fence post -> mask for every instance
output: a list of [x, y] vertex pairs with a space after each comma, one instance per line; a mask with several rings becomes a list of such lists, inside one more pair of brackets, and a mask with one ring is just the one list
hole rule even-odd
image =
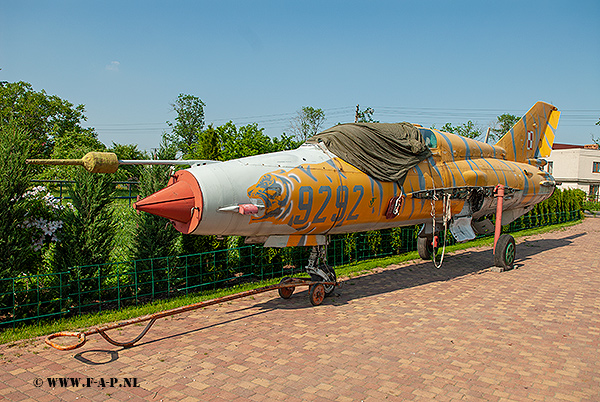
[[11, 278], [12, 282], [12, 300], [13, 320], [13, 330], [16, 326], [16, 319], [15, 321], [16, 313], [16, 299], [15, 294], [16, 296], [15, 289], [15, 278]]
[[117, 288], [118, 306], [119, 310], [121, 307], [121, 298], [120, 285], [121, 269], [121, 265], [123, 264], [118, 264], [117, 275]]
[[37, 275], [36, 277], [37, 281], [36, 286], [37, 284], [36, 295], [36, 302], [37, 320], [38, 325], [39, 325], [40, 307], [40, 275]]
[[99, 307], [100, 311], [102, 311], [102, 307], [101, 290], [101, 283], [100, 272], [100, 268], [98, 265], [97, 269], [98, 287], [98, 297]]
[[136, 307], [138, 304], [138, 292], [139, 294], [137, 267], [137, 260], [135, 260], [133, 261], [134, 267], [133, 265], [134, 271], [134, 289], [135, 301]]
[[150, 259], [151, 278], [151, 288], [152, 298], [154, 301], [155, 297], [155, 291], [154, 268], [154, 263], [153, 259]]
[[167, 294], [170, 294], [171, 290], [171, 280], [170, 261], [169, 257], [167, 257]]

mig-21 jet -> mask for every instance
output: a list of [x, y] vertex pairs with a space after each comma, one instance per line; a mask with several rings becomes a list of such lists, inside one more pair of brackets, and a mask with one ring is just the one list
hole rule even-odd
[[[431, 258], [440, 244], [436, 235], [447, 226], [459, 242], [471, 239], [478, 233], [490, 231], [491, 222], [476, 222], [478, 218], [496, 212], [498, 200], [494, 190], [500, 185], [504, 191], [500, 222], [507, 225], [553, 194], [555, 183], [553, 177], [542, 169], [546, 162], [542, 158], [550, 155], [560, 112], [548, 103], [538, 102], [494, 145], [437, 130], [406, 123], [366, 123], [340, 124], [318, 134], [296, 149], [221, 162], [200, 163], [174, 173], [166, 188], [134, 204], [136, 209], [168, 218], [177, 230], [185, 234], [246, 236], [246, 243], [264, 243], [265, 247], [313, 246], [306, 269], [312, 278], [335, 283], [335, 272], [326, 265], [324, 252], [328, 235], [390, 228], [418, 224], [422, 225], [418, 240], [419, 255], [425, 259]], [[514, 263], [515, 242], [511, 235], [503, 235], [497, 241], [496, 264], [508, 268]]]
[[448, 229], [459, 242], [493, 230], [492, 222], [479, 219], [496, 211], [495, 265], [511, 268], [515, 258], [515, 242], [511, 235], [500, 235], [499, 228], [531, 210], [535, 205], [551, 196], [557, 183], [543, 168], [552, 148], [560, 113], [553, 105], [539, 101], [494, 145], [411, 123], [361, 123], [339, 124], [312, 137], [297, 149], [224, 161], [119, 161], [114, 153], [90, 153], [77, 162], [93, 172], [114, 172], [120, 164], [186, 163], [192, 167], [174, 172], [165, 188], [135, 203], [135, 209], [167, 218], [179, 232], [197, 235], [244, 236], [247, 243], [264, 243], [264, 247], [313, 246], [306, 269], [313, 280], [328, 283], [324, 291], [330, 294], [336, 281], [335, 271], [326, 264], [327, 235], [384, 229], [412, 225], [422, 225], [417, 242], [419, 254], [423, 259], [434, 259], [441, 242], [438, 234]]
[[[135, 209], [167, 218], [179, 232], [197, 235], [245, 236], [247, 243], [263, 243], [267, 247], [312, 246], [306, 271], [312, 277], [310, 282], [285, 277], [279, 285], [264, 287], [259, 291], [278, 290], [282, 297], [289, 298], [297, 284], [309, 285], [309, 300], [316, 305], [338, 284], [335, 271], [326, 264], [327, 235], [384, 229], [412, 225], [421, 225], [417, 243], [419, 255], [424, 259], [434, 259], [441, 242], [439, 234], [449, 230], [458, 241], [473, 239], [477, 234], [495, 231], [494, 263], [503, 269], [511, 268], [515, 259], [515, 241], [509, 234], [500, 235], [502, 225], [506, 225], [531, 210], [535, 205], [551, 196], [556, 186], [554, 178], [543, 169], [551, 151], [560, 114], [555, 106], [538, 101], [495, 145], [410, 123], [367, 123], [339, 124], [312, 137], [297, 149], [224, 161], [120, 161], [113, 153], [90, 153], [78, 161], [34, 160], [29, 163], [80, 164], [91, 172], [112, 173], [122, 164], [188, 164], [192, 167], [174, 172], [165, 188], [135, 203]], [[254, 289], [228, 298], [221, 298], [80, 333], [59, 333], [49, 336], [45, 342], [59, 349], [69, 350], [84, 344], [86, 335], [99, 333], [113, 344], [130, 346], [142, 337], [157, 318], [257, 293]], [[129, 343], [114, 342], [105, 335], [106, 330], [141, 321], [151, 321], [140, 336]], [[70, 346], [57, 345], [51, 340], [61, 336], [77, 336], [80, 342]], [[496, 217], [495, 229], [486, 216], [494, 213]]]

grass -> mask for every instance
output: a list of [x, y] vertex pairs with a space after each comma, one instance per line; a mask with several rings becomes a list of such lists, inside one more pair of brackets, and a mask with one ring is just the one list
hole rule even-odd
[[[65, 330], [85, 329], [106, 323], [120, 321], [196, 303], [215, 298], [274, 284], [278, 282], [279, 278], [239, 285], [214, 291], [207, 291], [191, 295], [157, 301], [140, 306], [134, 306], [119, 310], [109, 311], [72, 317], [9, 329], [0, 332], [0, 344], [13, 343], [8, 347], [15, 346], [14, 342], [46, 335]], [[336, 267], [336, 272], [339, 278], [349, 278], [369, 273], [377, 268], [419, 259], [418, 253], [414, 251], [400, 255], [357, 262]], [[525, 230], [511, 234], [516, 238], [559, 230], [579, 223], [581, 220], [571, 222]], [[488, 246], [493, 244], [493, 237], [486, 237], [467, 242], [446, 247], [446, 252], [450, 253], [474, 247]]]

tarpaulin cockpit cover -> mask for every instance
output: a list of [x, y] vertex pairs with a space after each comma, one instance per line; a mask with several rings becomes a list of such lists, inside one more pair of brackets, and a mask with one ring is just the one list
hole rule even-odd
[[351, 123], [338, 125], [324, 131], [308, 139], [308, 143], [323, 143], [329, 151], [365, 173], [381, 181], [394, 181], [402, 184], [409, 170], [423, 160], [433, 155], [425, 143], [420, 132], [413, 124], [405, 123]]

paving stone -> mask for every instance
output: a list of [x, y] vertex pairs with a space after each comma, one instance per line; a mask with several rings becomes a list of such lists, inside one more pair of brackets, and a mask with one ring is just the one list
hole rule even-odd
[[[597, 219], [588, 219], [564, 230], [518, 239], [516, 269], [500, 273], [491, 272], [492, 253], [489, 247], [473, 248], [445, 256], [443, 268], [436, 270], [431, 263], [418, 261], [376, 269], [373, 273], [346, 280], [321, 306], [311, 307], [305, 289], [297, 289], [292, 299], [284, 300], [272, 292], [158, 321], [140, 344], [128, 349], [117, 348], [94, 336], [83, 348], [65, 353], [47, 348], [41, 338], [13, 345], [0, 345], [0, 400], [99, 400], [306, 401], [457, 400], [490, 401], [600, 401], [600, 268], [597, 252], [600, 248], [600, 228]], [[139, 387], [49, 388], [46, 378], [66, 376], [84, 378], [138, 378]], [[137, 327], [120, 331], [119, 339], [136, 336]], [[42, 387], [35, 387], [36, 378], [44, 381]]]

